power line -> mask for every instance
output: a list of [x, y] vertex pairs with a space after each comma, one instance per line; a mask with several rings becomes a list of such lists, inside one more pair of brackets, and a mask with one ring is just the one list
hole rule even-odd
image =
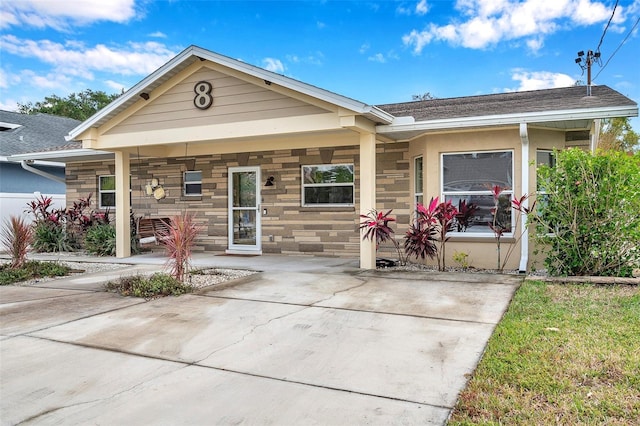
[[618, 0], [616, 0], [611, 16], [608, 21], [607, 25], [605, 27], [599, 43], [597, 49], [596, 47], [596, 52], [599, 52], [604, 39], [606, 33], [613, 18], [615, 14], [616, 9], [618, 5]]
[[640, 21], [640, 17], [639, 17], [633, 26], [625, 37], [620, 44], [614, 51], [593, 79], [594, 80], [596, 80], [600, 74], [606, 67], [608, 64], [618, 51], [625, 43], [638, 25]]

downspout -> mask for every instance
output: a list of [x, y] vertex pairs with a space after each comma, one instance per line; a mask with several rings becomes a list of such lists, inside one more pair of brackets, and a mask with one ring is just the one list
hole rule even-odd
[[[529, 189], [529, 141], [527, 123], [520, 123], [521, 155], [521, 166], [522, 192], [527, 193]], [[529, 248], [529, 234], [527, 224], [527, 215], [523, 213], [521, 216], [521, 223], [520, 225], [522, 230], [521, 245], [521, 254], [520, 259], [519, 272], [523, 273], [527, 271]], [[523, 202], [523, 208], [528, 208], [530, 204], [527, 197]]]
[[62, 184], [66, 184], [65, 179], [46, 172], [33, 167], [27, 164], [27, 160], [22, 160], [20, 163], [22, 168], [25, 170], [43, 177], [57, 182]]

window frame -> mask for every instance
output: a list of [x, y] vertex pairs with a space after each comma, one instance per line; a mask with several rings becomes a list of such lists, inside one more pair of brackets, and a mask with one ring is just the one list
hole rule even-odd
[[[115, 197], [116, 191], [115, 174], [111, 174], [107, 175], [98, 175], [98, 192], [99, 208], [101, 209], [116, 208], [116, 201]], [[111, 177], [114, 179], [113, 187], [114, 185], [114, 190], [102, 190], [102, 179]], [[114, 201], [113, 205], [103, 205], [103, 194], [114, 194]]]
[[[116, 208], [116, 201], [114, 197], [114, 202], [113, 206], [104, 206], [102, 203], [102, 195], [103, 193], [107, 194], [110, 193], [116, 194], [117, 189], [115, 186], [115, 174], [109, 174], [105, 175], [98, 175], [98, 199], [99, 209], [102, 210]], [[100, 179], [104, 177], [114, 177], [114, 190], [102, 190], [102, 183]], [[129, 176], [130, 184], [130, 188], [129, 192], [130, 196], [130, 206], [132, 203], [132, 195], [131, 180], [131, 176]]]
[[[354, 163], [338, 163], [336, 164], [313, 164], [301, 165], [301, 207], [308, 208], [342, 207], [355, 207], [355, 186], [356, 172]], [[312, 187], [351, 187], [351, 193], [352, 203], [331, 203], [311, 204], [307, 203], [305, 195], [305, 189]], [[305, 183], [305, 168], [336, 167], [340, 166], [344, 166], [352, 169], [352, 175], [353, 177], [352, 182], [328, 183]]]
[[[488, 154], [495, 153], [511, 153], [511, 166], [508, 172], [511, 178], [511, 188], [502, 190], [501, 196], [508, 196], [509, 202], [509, 210], [511, 214], [511, 231], [503, 233], [503, 237], [510, 238], [514, 236], [513, 231], [515, 228], [515, 216], [511, 208], [511, 199], [513, 198], [515, 183], [515, 149], [495, 149], [491, 150], [464, 151], [456, 152], [440, 152], [440, 193], [442, 202], [446, 202], [449, 197], [463, 197], [471, 195], [492, 196], [492, 189], [467, 191], [444, 191], [444, 158], [448, 155]], [[487, 227], [487, 232], [471, 232], [467, 231], [463, 232], [453, 231], [448, 232], [447, 235], [454, 237], [461, 237], [480, 238], [495, 237], [494, 231]]]
[[[188, 197], [195, 197], [202, 196], [202, 170], [190, 170], [183, 172], [183, 196]], [[196, 181], [187, 181], [187, 174], [191, 173], [200, 173], [200, 179]], [[196, 193], [191, 193], [187, 192], [187, 185], [195, 185], [200, 185], [200, 191]]]
[[[421, 155], [414, 158], [414, 193], [413, 202], [414, 200], [413, 208], [415, 209], [417, 204], [419, 203], [424, 205], [424, 157]], [[420, 169], [418, 173], [418, 160], [420, 163]], [[417, 190], [418, 186], [420, 186], [420, 191]]]

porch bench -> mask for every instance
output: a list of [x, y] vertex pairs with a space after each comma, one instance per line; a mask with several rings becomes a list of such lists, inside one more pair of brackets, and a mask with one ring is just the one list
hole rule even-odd
[[155, 243], [156, 246], [168, 235], [171, 222], [169, 218], [166, 217], [162, 218], [139, 218], [136, 223], [136, 235], [141, 245]]

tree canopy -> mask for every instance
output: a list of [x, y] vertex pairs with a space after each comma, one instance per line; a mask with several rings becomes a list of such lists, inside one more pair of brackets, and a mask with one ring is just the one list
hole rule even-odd
[[638, 149], [639, 148], [638, 144], [640, 135], [633, 130], [628, 117], [621, 117], [617, 118], [602, 119], [599, 140], [599, 148], [606, 150], [616, 150], [626, 152], [630, 152]]
[[39, 101], [34, 103], [28, 102], [24, 104], [18, 103], [18, 112], [26, 114], [32, 114], [43, 113], [71, 118], [83, 121], [88, 118], [120, 96], [120, 94], [108, 94], [103, 91], [93, 91], [90, 88], [78, 93], [72, 93], [66, 97], [62, 98], [54, 94], [45, 97], [43, 101]]

